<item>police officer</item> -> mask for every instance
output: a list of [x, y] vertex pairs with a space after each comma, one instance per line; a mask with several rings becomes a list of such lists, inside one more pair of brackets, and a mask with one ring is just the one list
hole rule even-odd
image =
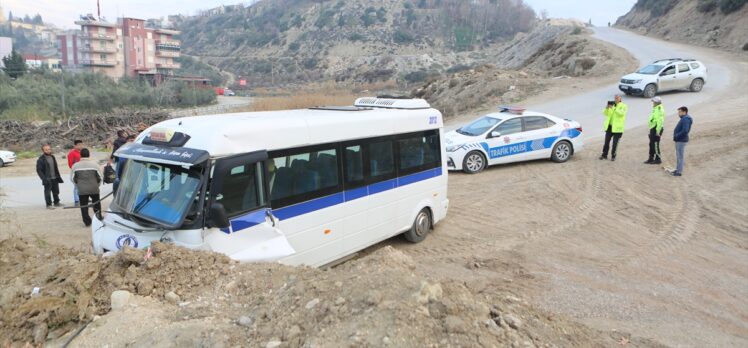
[[653, 108], [648, 121], [649, 131], [649, 155], [648, 160], [643, 163], [647, 164], [661, 164], [660, 139], [663, 132], [664, 114], [664, 110], [661, 98], [659, 97], [655, 97], [651, 100], [653, 103]]
[[[628, 107], [622, 101], [621, 95], [616, 95], [613, 103], [609, 103], [603, 111], [604, 117], [605, 117], [604, 122], [603, 131], [606, 132], [604, 145], [601, 156], [598, 158], [601, 160], [606, 160], [610, 149], [611, 156], [611, 160], [615, 162], [617, 151], [617, 146], [619, 141], [623, 134]], [[612, 139], [612, 150], [609, 146]]]

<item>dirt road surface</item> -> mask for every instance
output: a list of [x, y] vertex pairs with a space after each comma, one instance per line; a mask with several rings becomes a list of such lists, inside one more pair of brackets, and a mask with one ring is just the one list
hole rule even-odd
[[[450, 173], [450, 214], [422, 244], [408, 244], [397, 237], [370, 248], [364, 254], [374, 253], [375, 261], [353, 260], [340, 266], [342, 273], [303, 275], [308, 291], [318, 281], [321, 288], [313, 291], [329, 294], [328, 277], [358, 284], [365, 279], [352, 276], [366, 270], [362, 263], [379, 263], [377, 277], [382, 283], [364, 283], [373, 290], [383, 283], [382, 295], [363, 294], [374, 302], [389, 303], [396, 295], [386, 291], [399, 281], [418, 292], [412, 277], [421, 277], [460, 288], [445, 293], [488, 301], [493, 294], [511, 292], [551, 315], [536, 317], [534, 326], [560, 325], [551, 318], [571, 318], [608, 335], [607, 340], [570, 325], [555, 328], [557, 337], [544, 330], [542, 340], [559, 346], [656, 346], [656, 342], [675, 347], [739, 347], [748, 345], [748, 59], [704, 48], [695, 48], [639, 36], [610, 28], [596, 30], [600, 38], [616, 42], [634, 53], [642, 62], [661, 57], [686, 56], [703, 60], [713, 78], [699, 95], [686, 92], [667, 93], [663, 97], [667, 112], [662, 151], [667, 164], [674, 166], [674, 150], [671, 135], [678, 117], [673, 114], [676, 106], [687, 105], [695, 119], [690, 142], [686, 149], [686, 169], [683, 177], [669, 177], [660, 167], [641, 164], [647, 157], [647, 132], [643, 127], [651, 104], [646, 99], [624, 98], [630, 106], [628, 126], [619, 148], [617, 162], [597, 160], [601, 145], [599, 112], [615, 90], [618, 77], [611, 77], [611, 86], [574, 94], [546, 94], [527, 102], [529, 108], [582, 120], [587, 141], [584, 151], [577, 153], [571, 161], [560, 165], [545, 160], [490, 168], [477, 175]], [[157, 312], [130, 310], [135, 320], [106, 315], [103, 326], [123, 328], [122, 335], [139, 335], [150, 329], [155, 338], [169, 339], [170, 328], [181, 325], [182, 333], [199, 330], [195, 323], [186, 319], [175, 323], [169, 318], [202, 318], [203, 326], [215, 324], [216, 330], [235, 330], [220, 313], [233, 306], [211, 307], [210, 301], [221, 293], [202, 298], [196, 292], [186, 293], [194, 303], [184, 308], [149, 302], [147, 297], [139, 308], [165, 308]], [[81, 227], [77, 215], [55, 210], [49, 215], [42, 208], [5, 208], [4, 215], [15, 214], [17, 224], [3, 223], [0, 240], [10, 235], [35, 236], [46, 243], [85, 248], [91, 232]], [[414, 337], [435, 343], [435, 346], [471, 346], [485, 343], [479, 340], [454, 341], [415, 330]], [[391, 246], [413, 263], [413, 268], [397, 269], [390, 261], [381, 261], [380, 249]], [[249, 332], [255, 344], [278, 335], [278, 341], [293, 347], [288, 334], [270, 329]], [[383, 323], [376, 328], [401, 327], [391, 323], [413, 320], [412, 316], [368, 317], [366, 321]], [[104, 329], [88, 330], [81, 337], [83, 343], [94, 345], [112, 334]], [[357, 330], [349, 338], [329, 338], [320, 342], [363, 343], [375, 346], [389, 344], [378, 335], [377, 341], [357, 341]], [[126, 327], [154, 317], [164, 332], [159, 336], [152, 328], [133, 331]], [[308, 306], [315, 300], [299, 297], [278, 307]], [[386, 273], [381, 273], [381, 266], [397, 271], [396, 282], [385, 283]], [[270, 319], [285, 320], [297, 312], [264, 313]], [[585, 332], [583, 340], [568, 340], [567, 331]], [[303, 332], [309, 338], [331, 335], [331, 331]], [[391, 336], [412, 344], [412, 337], [399, 331]], [[456, 118], [449, 126], [453, 128], [470, 117]], [[253, 299], [254, 306], [275, 297]], [[350, 324], [365, 317], [346, 317]], [[306, 297], [303, 284], [297, 292]], [[202, 302], [206, 307], [190, 308]], [[616, 333], [631, 332], [624, 337]]]

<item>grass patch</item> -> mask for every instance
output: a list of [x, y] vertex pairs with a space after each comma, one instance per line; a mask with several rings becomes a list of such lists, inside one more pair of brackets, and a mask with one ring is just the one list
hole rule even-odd
[[21, 151], [16, 153], [17, 160], [18, 159], [27, 159], [36, 158], [42, 153], [39, 151]]

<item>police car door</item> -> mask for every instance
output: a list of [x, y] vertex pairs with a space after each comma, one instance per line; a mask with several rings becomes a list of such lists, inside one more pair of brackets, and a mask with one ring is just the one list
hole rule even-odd
[[521, 161], [527, 150], [526, 141], [522, 133], [522, 121], [520, 117], [516, 117], [505, 121], [494, 128], [488, 135], [487, 141], [488, 147], [487, 151], [489, 158], [488, 162], [490, 165], [510, 162]]
[[213, 169], [208, 205], [210, 209], [208, 220], [215, 219], [214, 212], [222, 212], [229, 220], [229, 226], [218, 229], [212, 229], [212, 233], [206, 235], [206, 240], [213, 250], [224, 253], [237, 260], [244, 261], [273, 261], [285, 256], [292, 255], [294, 251], [281, 231], [275, 228], [276, 222], [269, 205], [267, 184], [272, 178], [266, 180], [266, 172], [264, 162], [268, 157], [266, 151], [256, 152], [218, 159]]
[[528, 142], [526, 155], [525, 155], [524, 159], [528, 160], [546, 158], [550, 158], [553, 137], [558, 137], [561, 130], [551, 127], [554, 123], [542, 116], [526, 116], [521, 118], [523, 119], [523, 131], [522, 135]]

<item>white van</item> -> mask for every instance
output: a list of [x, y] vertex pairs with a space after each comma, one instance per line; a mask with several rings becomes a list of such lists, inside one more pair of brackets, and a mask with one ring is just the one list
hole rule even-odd
[[443, 124], [441, 113], [419, 99], [360, 98], [349, 107], [322, 107], [300, 110], [246, 113], [181, 118], [164, 121], [144, 131], [135, 142], [119, 149], [115, 156], [126, 158], [118, 191], [103, 221], [95, 220], [91, 227], [95, 253], [119, 250], [125, 245], [142, 249], [155, 240], [190, 248], [217, 251], [241, 261], [278, 261], [288, 264], [324, 265], [401, 233], [412, 243], [423, 240], [436, 223], [445, 217], [448, 208], [446, 155], [442, 144]]

